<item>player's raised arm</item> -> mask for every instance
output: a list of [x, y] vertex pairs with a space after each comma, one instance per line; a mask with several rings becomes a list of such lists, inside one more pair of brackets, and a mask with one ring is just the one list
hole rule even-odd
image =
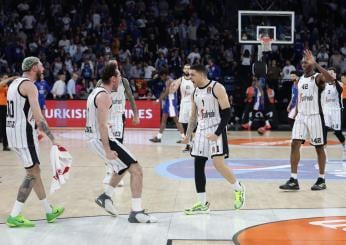
[[317, 85], [320, 86], [324, 86], [325, 83], [336, 79], [336, 77], [331, 75], [327, 70], [317, 63], [315, 58], [310, 50], [305, 50], [304, 52], [304, 56], [307, 62], [315, 67], [320, 73], [321, 74], [317, 76], [316, 81]]
[[29, 102], [33, 115], [34, 118], [37, 124], [41, 131], [43, 131], [51, 141], [54, 144], [58, 144], [55, 142], [55, 138], [50, 129], [43, 115], [39, 105], [38, 98], [38, 93], [37, 89], [33, 83], [28, 81], [24, 81], [20, 88], [20, 91], [23, 95], [28, 97]]
[[99, 128], [101, 140], [106, 154], [107, 159], [112, 160], [116, 159], [116, 157], [117, 157], [115, 152], [111, 150], [109, 143], [108, 132], [108, 118], [109, 108], [111, 107], [112, 103], [110, 95], [106, 93], [100, 93], [96, 98], [96, 105], [98, 110], [97, 119], [99, 124]]

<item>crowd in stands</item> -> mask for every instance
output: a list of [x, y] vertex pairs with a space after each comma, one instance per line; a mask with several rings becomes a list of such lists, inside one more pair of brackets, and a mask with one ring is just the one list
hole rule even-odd
[[[280, 96], [280, 82], [289, 79], [291, 71], [300, 70], [300, 62], [304, 48], [310, 48], [321, 65], [335, 67], [339, 74], [346, 71], [346, 28], [342, 20], [346, 14], [346, 2], [341, 0], [321, 0], [249, 1], [207, 0], [127, 0], [123, 1], [103, 0], [96, 1], [90, 0], [71, 1], [65, 0], [32, 0], [13, 1], [5, 0], [0, 7], [0, 73], [12, 74], [20, 72], [20, 65], [24, 57], [32, 55], [40, 58], [44, 65], [45, 71], [42, 80], [46, 80], [50, 87], [50, 97], [56, 99], [84, 99], [94, 87], [107, 61], [116, 57], [121, 67], [122, 75], [129, 79], [136, 96], [144, 98], [154, 96], [146, 81], [151, 80], [161, 69], [168, 68], [172, 78], [180, 77], [184, 63], [194, 64], [201, 63], [208, 67], [208, 77], [222, 82], [233, 81], [235, 85], [230, 87], [230, 93], [235, 92], [234, 101], [240, 103], [244, 100], [246, 89], [252, 81], [251, 74], [261, 77], [274, 89], [276, 96]], [[250, 50], [245, 48], [237, 40], [237, 13], [239, 9], [263, 10], [266, 6], [270, 6], [270, 10], [285, 10], [295, 11], [295, 42], [291, 45], [274, 45], [270, 56], [265, 60], [257, 61], [256, 46], [250, 46]]]

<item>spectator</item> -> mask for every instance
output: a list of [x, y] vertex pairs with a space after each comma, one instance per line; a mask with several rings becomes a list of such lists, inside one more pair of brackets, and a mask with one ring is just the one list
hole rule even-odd
[[330, 66], [331, 66], [335, 68], [338, 74], [340, 71], [340, 67], [342, 60], [343, 57], [337, 49], [335, 49], [333, 50], [333, 54], [330, 58], [330, 62], [329, 60]]
[[65, 75], [64, 74], [60, 74], [58, 78], [60, 78], [54, 83], [53, 87], [51, 91], [52, 94], [54, 99], [65, 99], [66, 89], [65, 79]]
[[268, 82], [271, 87], [277, 92], [278, 90], [278, 84], [280, 77], [281, 70], [280, 67], [277, 66], [277, 64], [276, 60], [272, 60], [271, 65], [268, 70]]
[[79, 99], [86, 99], [87, 97], [87, 95], [86, 90], [84, 85], [86, 81], [84, 81], [78, 80], [76, 84], [76, 88], [75, 86], [76, 92], [76, 98]]
[[165, 68], [168, 67], [168, 63], [166, 58], [165, 57], [163, 52], [160, 52], [159, 55], [160, 56], [156, 59], [155, 64], [155, 68], [156, 70], [160, 70]]
[[221, 75], [221, 71], [219, 66], [215, 64], [214, 59], [209, 59], [208, 62], [207, 68], [207, 72], [208, 78], [215, 81], [219, 81], [220, 83]]
[[45, 103], [47, 95], [50, 93], [51, 88], [47, 81], [44, 78], [44, 74], [41, 74], [41, 75], [40, 79], [35, 81], [35, 84], [38, 90], [38, 98], [40, 107], [43, 115], [45, 115], [44, 110], [45, 112]]
[[67, 94], [71, 100], [76, 98], [76, 83], [78, 79], [78, 75], [75, 73], [73, 73], [71, 79], [68, 81], [67, 86]]
[[257, 60], [253, 63], [252, 68], [252, 74], [255, 76], [260, 79], [262, 78], [266, 78], [268, 69], [265, 61], [265, 57], [263, 56], [261, 60]]
[[179, 49], [176, 49], [173, 51], [174, 53], [170, 61], [170, 66], [172, 74], [173, 72], [174, 78], [177, 78], [181, 76], [182, 66], [182, 60], [179, 55]]
[[155, 68], [146, 61], [145, 63], [144, 61], [144, 79], [152, 79], [153, 75], [154, 72], [156, 71]]
[[291, 64], [290, 60], [286, 60], [286, 65], [283, 67], [281, 75], [282, 75], [282, 79], [285, 80], [290, 80], [290, 75], [292, 71], [296, 71], [296, 68], [292, 65]]
[[37, 22], [35, 18], [29, 10], [28, 13], [24, 16], [22, 20], [23, 26], [26, 31], [31, 31], [34, 27], [34, 26], [36, 23]]
[[329, 56], [327, 52], [326, 47], [323, 45], [317, 55], [317, 60], [318, 64], [325, 68], [329, 67], [328, 66]]
[[83, 67], [83, 65], [82, 64], [83, 69], [82, 67], [81, 74], [82, 76], [85, 80], [90, 81], [93, 75], [93, 72], [89, 62], [85, 62]]
[[200, 63], [201, 56], [199, 52], [197, 47], [194, 47], [193, 51], [191, 52], [190, 53], [187, 58], [189, 62], [190, 65], [196, 64]]
[[141, 62], [137, 62], [134, 66], [133, 65], [129, 73], [129, 79], [135, 79], [142, 78], [143, 76], [143, 71], [142, 64]]

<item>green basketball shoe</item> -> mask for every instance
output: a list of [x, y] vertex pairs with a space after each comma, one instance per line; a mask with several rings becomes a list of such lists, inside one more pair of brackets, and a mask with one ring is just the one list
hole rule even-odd
[[237, 210], [241, 209], [244, 206], [245, 202], [245, 191], [246, 193], [245, 186], [242, 184], [240, 184], [242, 188], [243, 189], [239, 191], [235, 190], [234, 193], [234, 208]]
[[55, 222], [56, 218], [60, 216], [64, 211], [64, 208], [62, 207], [53, 207], [52, 205], [52, 213], [47, 213], [46, 215], [47, 221], [48, 223], [52, 223]]
[[207, 202], [204, 204], [200, 203], [202, 202], [196, 202], [198, 203], [194, 204], [192, 208], [186, 209], [185, 210], [185, 214], [188, 215], [205, 214], [209, 213], [210, 212], [210, 208], [209, 210], [210, 203], [208, 202]]
[[6, 223], [8, 226], [12, 228], [17, 227], [33, 227], [36, 225], [29, 220], [25, 218], [24, 217], [24, 216], [20, 214], [16, 217], [8, 216]]

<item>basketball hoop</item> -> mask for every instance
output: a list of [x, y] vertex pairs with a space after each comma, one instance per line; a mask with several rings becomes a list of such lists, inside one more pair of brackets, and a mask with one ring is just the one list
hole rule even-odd
[[263, 53], [268, 53], [272, 51], [272, 47], [271, 47], [273, 40], [273, 39], [266, 35], [265, 35], [261, 37], [260, 38], [260, 44], [258, 46], [258, 60], [261, 60], [263, 56]]
[[272, 51], [272, 47], [271, 47], [273, 40], [273, 39], [267, 36], [264, 36], [260, 38], [260, 42], [261, 42], [260, 46], [261, 48], [261, 52], [270, 52]]

